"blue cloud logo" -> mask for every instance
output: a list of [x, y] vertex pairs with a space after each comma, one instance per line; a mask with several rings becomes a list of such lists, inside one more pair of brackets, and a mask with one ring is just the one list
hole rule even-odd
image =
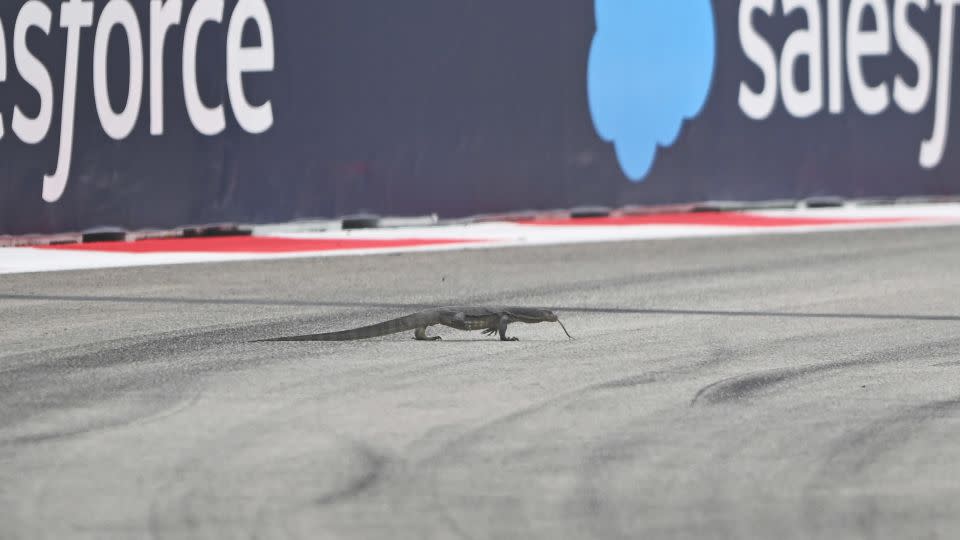
[[684, 120], [698, 115], [708, 97], [715, 64], [715, 28], [710, 0], [595, 0], [597, 30], [590, 53], [588, 71], [588, 97], [594, 125], [598, 134], [606, 141], [613, 142], [623, 171], [631, 181], [640, 182], [647, 176], [653, 164], [658, 145], [669, 146], [675, 142]]

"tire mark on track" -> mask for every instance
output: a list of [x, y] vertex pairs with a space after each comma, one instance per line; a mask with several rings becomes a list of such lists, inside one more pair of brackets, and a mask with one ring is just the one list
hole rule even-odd
[[[16, 378], [36, 373], [47, 377], [82, 369], [93, 369], [149, 362], [168, 357], [197, 352], [217, 346], [241, 344], [251, 339], [265, 338], [292, 326], [307, 328], [327, 320], [342, 318], [345, 314], [337, 312], [319, 315], [285, 317], [223, 325], [212, 325], [84, 344], [77, 346], [43, 350], [3, 357], [4, 366], [0, 368], [0, 397], [10, 389], [17, 386]], [[376, 309], [377, 314], [385, 311]]]
[[859, 473], [876, 461], [884, 453], [891, 452], [898, 446], [902, 446], [924, 429], [926, 423], [954, 415], [960, 412], [960, 397], [951, 399], [931, 402], [907, 409], [878, 421], [874, 422], [864, 429], [845, 436], [836, 443], [827, 459], [828, 463], [841, 463], [847, 472]]
[[[57, 489], [55, 485], [66, 476], [61, 472], [71, 464], [78, 463], [92, 441], [76, 438], [94, 432], [98, 433], [136, 425], [146, 425], [183, 412], [195, 406], [199, 400], [201, 392], [196, 389], [189, 398], [179, 400], [176, 404], [166, 407], [158, 408], [155, 412], [136, 415], [114, 423], [95, 426], [90, 429], [82, 429], [65, 433], [61, 436], [49, 437], [37, 436], [37, 442], [55, 441], [60, 442], [70, 438], [70, 452], [60, 452], [61, 456], [52, 467], [48, 467], [45, 474], [37, 480], [38, 487], [26, 511], [27, 514], [34, 514], [34, 519], [29, 521], [37, 523], [48, 523], [62, 518], [62, 516], [50, 517], [42, 514], [53, 505], [45, 503], [55, 495], [62, 495], [62, 489]], [[34, 442], [25, 439], [22, 444]]]
[[[173, 382], [187, 383], [212, 370], [243, 369], [261, 360], [256, 356], [240, 366], [197, 363], [181, 360], [192, 354], [208, 349], [240, 343], [239, 335], [294, 323], [305, 324], [316, 321], [318, 316], [289, 319], [279, 322], [210, 327], [181, 332], [169, 332], [84, 346], [43, 352], [34, 356], [38, 361], [13, 367], [0, 372], [0, 434], [41, 415], [79, 408], [87, 408], [143, 390], [150, 392], [150, 396], [164, 401], [167, 397], [154, 391]], [[91, 431], [125, 424], [166, 409], [169, 404], [132, 414], [90, 422], [85, 426], [68, 429], [56, 429], [0, 440], [0, 446], [7, 444], [25, 444], [85, 434]]]
[[786, 381], [819, 371], [825, 371], [842, 368], [837, 365], [831, 365], [801, 369], [779, 369], [731, 377], [717, 381], [700, 389], [691, 400], [691, 407], [701, 401], [705, 401], [712, 404], [741, 399], [760, 392], [770, 386], [782, 383]]
[[189, 398], [181, 398], [155, 407], [137, 414], [128, 415], [114, 420], [90, 424], [79, 428], [71, 429], [55, 430], [5, 439], [0, 439], [0, 447], [27, 445], [58, 441], [82, 436], [97, 432], [103, 432], [135, 425], [146, 424], [177, 414], [191, 407], [199, 400], [201, 392], [198, 388]]
[[[288, 440], [293, 436], [288, 430], [299, 432], [301, 423], [277, 425], [275, 419], [290, 407], [285, 406], [239, 424], [223, 432], [213, 434], [201, 444], [187, 448], [180, 460], [172, 460], [165, 469], [166, 474], [158, 477], [148, 509], [146, 524], [152, 538], [203, 538], [212, 536], [249, 535], [256, 537], [274, 537], [296, 512], [328, 508], [374, 489], [383, 479], [395, 459], [363, 442], [320, 426], [313, 427], [311, 437], [300, 437], [300, 444], [276, 448], [272, 440]], [[219, 450], [225, 447], [236, 449], [227, 456]], [[268, 452], [272, 457], [267, 462], [261, 458]]]
[[703, 387], [692, 398], [690, 405], [694, 406], [702, 403], [711, 405], [747, 399], [760, 395], [772, 387], [786, 384], [811, 376], [865, 366], [899, 362], [919, 357], [940, 357], [956, 355], [960, 350], [960, 338], [952, 338], [935, 342], [892, 348], [842, 361], [795, 368], [784, 368], [753, 372], [720, 380]]
[[389, 462], [387, 457], [375, 451], [367, 445], [353, 441], [354, 454], [362, 458], [363, 464], [361, 472], [357, 474], [345, 485], [313, 499], [313, 503], [317, 505], [332, 505], [353, 497], [373, 487], [382, 477]]
[[[618, 392], [629, 391], [645, 385], [658, 383], [674, 375], [693, 372], [726, 359], [729, 350], [716, 350], [703, 360], [674, 367], [638, 373], [591, 384], [565, 392], [548, 399], [494, 418], [473, 427], [448, 441], [429, 457], [423, 459], [416, 465], [429, 467], [431, 476], [430, 487], [434, 511], [455, 536], [468, 540], [472, 537], [452, 514], [441, 493], [439, 476], [445, 462], [460, 462], [475, 442], [484, 440], [492, 433], [506, 429], [550, 409], [561, 407], [600, 392]], [[620, 332], [612, 332], [608, 342], [633, 339], [630, 335]], [[688, 359], [690, 355], [684, 354], [663, 358], [664, 363]], [[519, 357], [516, 361], [521, 362], [526, 359], [540, 357], [536, 352]], [[575, 347], [576, 343], [566, 346], [570, 348]]]
[[[852, 432], [839, 438], [832, 446], [815, 478], [805, 488], [803, 496], [803, 511], [808, 522], [824, 530], [831, 528], [823, 522], [830, 517], [830, 508], [824, 506], [823, 491], [834, 492], [863, 486], [871, 471], [886, 460], [893, 460], [901, 449], [920, 438], [932, 423], [947, 419], [960, 420], [960, 396], [950, 399], [934, 401], [907, 408], [870, 423], [864, 428]], [[884, 510], [883, 501], [874, 493], [865, 492], [853, 495], [856, 510], [845, 509], [840, 519], [855, 522], [864, 537], [877, 537], [879, 520], [884, 517], [889, 518], [889, 512]]]
[[[558, 407], [599, 392], [631, 390], [641, 386], [673, 380], [676, 376], [699, 372], [712, 366], [721, 365], [736, 357], [738, 352], [744, 351], [743, 346], [734, 349], [724, 346], [708, 351], [701, 360], [685, 363], [678, 366], [642, 372], [595, 383], [560, 394], [549, 399], [495, 418], [474, 427], [447, 442], [434, 455], [435, 459], [452, 460], [458, 449], [465, 450], [477, 440], [483, 440], [487, 434], [506, 428], [548, 409]], [[463, 538], [470, 538], [442, 502], [437, 477], [442, 464], [432, 463], [434, 477], [432, 485], [435, 510], [448, 525]], [[791, 346], [796, 342], [797, 337], [787, 337], [747, 348], [751, 352], [781, 348]], [[690, 359], [690, 354], [679, 354], [660, 359], [660, 363], [669, 363]], [[611, 341], [634, 339], [623, 332], [611, 332], [608, 336]], [[822, 338], [842, 333], [835, 329], [815, 335]], [[604, 536], [622, 532], [604, 526], [603, 531]], [[526, 358], [536, 357], [535, 353], [516, 359], [520, 363]], [[594, 502], [599, 505], [599, 497]], [[805, 340], [811, 336], [802, 336]]]

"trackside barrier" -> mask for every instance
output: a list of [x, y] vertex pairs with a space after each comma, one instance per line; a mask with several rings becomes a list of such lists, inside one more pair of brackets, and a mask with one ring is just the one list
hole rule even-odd
[[525, 1], [460, 3], [414, 0], [400, 2], [228, 0], [6, 0], [0, 10], [0, 235], [53, 234], [112, 224], [127, 230], [172, 229], [192, 223], [276, 223], [300, 218], [439, 214], [443, 218], [554, 209], [643, 207], [711, 201], [806, 201], [815, 205], [844, 199], [952, 196], [960, 191], [960, 154], [957, 150], [955, 58], [958, 1], [844, 0]]

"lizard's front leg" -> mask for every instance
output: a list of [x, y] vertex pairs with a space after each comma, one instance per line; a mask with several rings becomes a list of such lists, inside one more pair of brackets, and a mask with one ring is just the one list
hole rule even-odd
[[511, 321], [507, 315], [505, 315], [500, 318], [498, 328], [500, 339], [502, 341], [518, 341], [520, 340], [516, 337], [507, 338], [506, 333], [507, 328]]
[[443, 339], [439, 336], [427, 336], [426, 331], [427, 327], [423, 326], [415, 329], [415, 340], [437, 341]]

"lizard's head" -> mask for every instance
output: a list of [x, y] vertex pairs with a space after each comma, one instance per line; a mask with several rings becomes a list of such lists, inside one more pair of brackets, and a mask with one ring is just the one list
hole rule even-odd
[[510, 315], [514, 317], [518, 322], [530, 323], [551, 322], [557, 322], [563, 329], [566, 335], [571, 339], [573, 339], [562, 323], [554, 312], [550, 310], [541, 308], [521, 308], [511, 310]]
[[510, 308], [509, 315], [514, 318], [517, 322], [531, 323], [550, 322], [554, 322], [558, 321], [557, 315], [553, 312], [547, 309], [537, 308]]

